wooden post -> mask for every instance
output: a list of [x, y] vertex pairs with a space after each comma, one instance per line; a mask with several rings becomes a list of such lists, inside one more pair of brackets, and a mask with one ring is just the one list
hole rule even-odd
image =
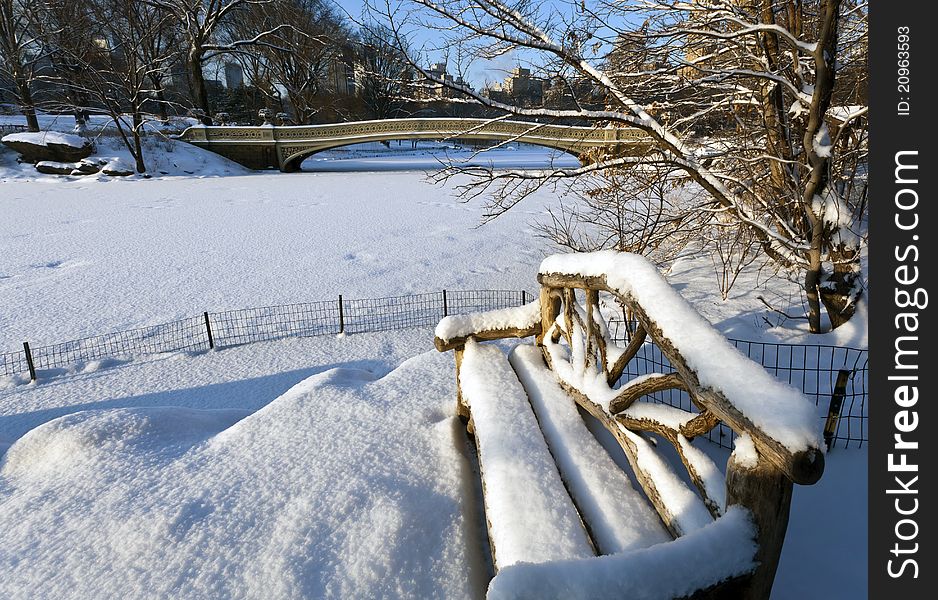
[[339, 334], [344, 333], [345, 326], [344, 319], [343, 297], [342, 297], [341, 293], [338, 298], [339, 320]]
[[36, 381], [37, 378], [34, 364], [33, 359], [28, 341], [23, 343], [25, 356], [30, 377], [31, 381]]
[[743, 584], [735, 597], [744, 600], [767, 600], [770, 596], [787, 528], [793, 483], [787, 476], [770, 462], [761, 457], [754, 467], [742, 466], [731, 455], [727, 468], [726, 478], [727, 492], [727, 506], [740, 505], [750, 511], [757, 530], [756, 535], [757, 552], [754, 559], [758, 564], [748, 582]]
[[469, 434], [474, 434], [474, 427], [471, 421], [471, 412], [463, 397], [461, 390], [460, 372], [464, 353], [465, 346], [461, 345], [454, 349], [456, 368], [456, 391], [457, 401], [456, 412], [458, 417], [466, 426]]
[[537, 336], [536, 341], [539, 346], [543, 345], [543, 339], [559, 314], [561, 306], [559, 297], [552, 294], [552, 290], [547, 286], [541, 286], [539, 300], [541, 315], [541, 331]]
[[523, 306], [527, 303], [526, 298], [526, 292], [525, 290], [521, 290], [521, 306]]
[[448, 316], [448, 312], [447, 293], [445, 289], [443, 289], [442, 292], [443, 311], [443, 315], [444, 317]]
[[209, 349], [214, 349], [215, 346], [209, 318], [209, 314], [206, 310], [203, 314], [209, 346]]
[[838, 374], [833, 393], [831, 398], [823, 435], [826, 446], [828, 450], [831, 448], [832, 441], [838, 425], [841, 414], [843, 402], [846, 394], [846, 388], [847, 382], [852, 372], [848, 370], [841, 369]]

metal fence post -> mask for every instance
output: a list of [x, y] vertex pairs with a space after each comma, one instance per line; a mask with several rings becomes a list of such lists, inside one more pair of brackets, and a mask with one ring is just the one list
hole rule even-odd
[[344, 317], [343, 298], [341, 293], [338, 298], [339, 320], [339, 334], [344, 333], [345, 328]]
[[830, 402], [829, 409], [825, 424], [823, 435], [827, 449], [831, 448], [833, 439], [841, 414], [843, 403], [846, 393], [846, 386], [852, 371], [843, 369], [839, 370], [838, 375]]
[[28, 342], [23, 342], [23, 346], [28, 369], [30, 376], [31, 381], [36, 381], [37, 378], [34, 364], [33, 359], [30, 348]]
[[206, 311], [203, 313], [205, 326], [207, 334], [209, 346], [209, 349], [214, 349], [215, 345], [212, 331], [209, 318], [209, 313]]
[[447, 293], [445, 289], [442, 290], [443, 311], [443, 315], [444, 317], [448, 316], [448, 310]]
[[526, 296], [526, 292], [525, 290], [521, 290], [521, 304], [522, 306], [526, 304], [527, 303]]

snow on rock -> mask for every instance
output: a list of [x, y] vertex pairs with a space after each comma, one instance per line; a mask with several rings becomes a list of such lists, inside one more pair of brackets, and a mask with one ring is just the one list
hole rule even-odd
[[472, 411], [485, 487], [485, 507], [498, 570], [520, 562], [538, 562], [593, 556], [592, 547], [575, 508], [567, 493], [523, 388], [504, 354], [496, 345], [484, 345], [468, 340], [460, 371], [461, 390]]
[[513, 307], [504, 309], [460, 315], [453, 315], [445, 317], [439, 322], [435, 330], [435, 336], [444, 341], [468, 336], [485, 330], [500, 330], [513, 328], [522, 329], [529, 329], [535, 327], [540, 321], [540, 305], [538, 300], [519, 307]]
[[658, 515], [587, 428], [574, 402], [557, 382], [553, 374], [545, 365], [539, 349], [529, 344], [521, 344], [510, 353], [510, 361], [529, 396], [542, 430], [563, 477], [601, 553], [611, 554], [649, 546], [670, 540], [671, 536], [663, 526]]
[[52, 144], [66, 146], [77, 149], [81, 149], [90, 144], [88, 140], [80, 136], [71, 134], [54, 131], [43, 131], [41, 132], [22, 132], [9, 134], [0, 139], [0, 142], [6, 143], [11, 142], [22, 142], [37, 145], [50, 145]]
[[490, 583], [487, 600], [537, 599], [541, 600], [583, 598], [598, 600], [627, 598], [631, 600], [665, 600], [689, 596], [695, 591], [750, 571], [755, 565], [755, 530], [748, 511], [740, 507], [731, 507], [725, 515], [699, 530], [672, 541], [646, 548], [614, 555], [541, 564], [520, 564], [503, 569]]
[[90, 155], [93, 150], [93, 144], [88, 140], [79, 136], [53, 131], [43, 132], [25, 132], [9, 134], [3, 137], [1, 141], [5, 145], [20, 153], [26, 162], [34, 163], [42, 161], [75, 162]]
[[696, 373], [702, 387], [720, 391], [728, 401], [768, 435], [793, 452], [811, 448], [822, 448], [817, 422], [816, 407], [794, 388], [774, 378], [759, 365], [741, 354], [673, 289], [654, 266], [641, 256], [613, 251], [556, 255], [546, 258], [541, 264], [539, 272], [598, 277], [605, 276], [608, 286], [624, 296], [633, 298], [648, 314]]
[[134, 166], [122, 157], [111, 157], [103, 159], [104, 163], [100, 171], [106, 175], [115, 176], [125, 176], [132, 175], [135, 171]]
[[[49, 160], [43, 160], [36, 163], [36, 170], [45, 174], [70, 175], [77, 170], [77, 163], [53, 161]], [[84, 174], [79, 172], [78, 174]]]

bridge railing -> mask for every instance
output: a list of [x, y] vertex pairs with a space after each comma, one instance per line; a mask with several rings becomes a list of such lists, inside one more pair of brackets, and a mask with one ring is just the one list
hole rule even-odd
[[307, 141], [374, 134], [432, 134], [450, 137], [479, 136], [519, 136], [584, 143], [605, 144], [619, 142], [637, 142], [645, 139], [645, 133], [635, 128], [574, 126], [505, 120], [434, 117], [425, 118], [391, 119], [311, 125], [283, 126], [266, 125], [250, 127], [242, 126], [195, 126], [187, 129], [179, 136], [186, 141], [240, 141], [260, 143]]

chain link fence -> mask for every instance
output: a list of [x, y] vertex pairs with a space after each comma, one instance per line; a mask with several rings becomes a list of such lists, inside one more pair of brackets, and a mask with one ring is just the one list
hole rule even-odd
[[[868, 442], [868, 350], [827, 345], [769, 343], [727, 338], [740, 352], [761, 365], [770, 373], [800, 390], [824, 412], [824, 437], [828, 447], [861, 447]], [[623, 373], [623, 381], [651, 373], [670, 373], [673, 368], [658, 346], [650, 341], [646, 341]], [[653, 400], [688, 410], [696, 411], [687, 393], [676, 389], [651, 394]], [[732, 448], [735, 434], [729, 427], [721, 423], [707, 434], [709, 440], [725, 448]], [[615, 320], [610, 325], [611, 334], [618, 343], [626, 344], [634, 328], [626, 327], [625, 321]]]

